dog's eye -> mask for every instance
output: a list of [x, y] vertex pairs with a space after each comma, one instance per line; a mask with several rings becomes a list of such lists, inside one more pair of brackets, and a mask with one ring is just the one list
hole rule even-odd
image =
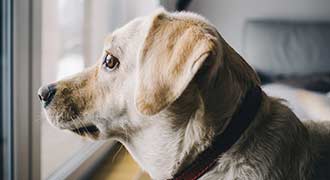
[[112, 71], [118, 67], [119, 63], [118, 57], [117, 59], [115, 56], [114, 56], [110, 54], [107, 54], [104, 59], [103, 64], [103, 65], [107, 70]]

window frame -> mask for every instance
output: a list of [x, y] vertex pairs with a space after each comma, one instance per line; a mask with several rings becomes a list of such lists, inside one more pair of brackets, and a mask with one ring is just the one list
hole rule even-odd
[[0, 24], [1, 31], [0, 38], [0, 53], [1, 57], [0, 72], [0, 109], [0, 127], [1, 131], [0, 136], [1, 139], [0, 144], [0, 179], [12, 179], [13, 175], [12, 168], [12, 130], [11, 132], [12, 126], [12, 95], [11, 91], [12, 87], [12, 81], [11, 77], [12, 73], [12, 2], [9, 0], [3, 0], [0, 4], [1, 13]]
[[40, 179], [40, 126], [36, 121], [40, 116], [40, 106], [36, 95], [37, 89], [40, 85], [40, 70], [41, 58], [40, 54], [41, 42], [41, 19], [41, 0], [13, 0], [13, 47], [13, 87], [12, 89], [13, 97], [12, 101], [13, 105], [13, 152], [13, 179]]

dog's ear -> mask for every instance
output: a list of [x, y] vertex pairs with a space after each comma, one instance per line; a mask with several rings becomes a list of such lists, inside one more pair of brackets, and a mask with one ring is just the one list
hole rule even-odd
[[196, 73], [207, 58], [213, 51], [215, 47], [214, 37], [207, 33], [204, 28], [205, 25], [189, 20], [181, 20], [170, 17], [164, 13], [160, 13], [154, 17], [150, 28], [141, 49], [138, 61], [138, 79], [135, 100], [136, 106], [139, 112], [145, 115], [152, 115], [156, 114], [174, 102], [183, 92], [193, 78]]

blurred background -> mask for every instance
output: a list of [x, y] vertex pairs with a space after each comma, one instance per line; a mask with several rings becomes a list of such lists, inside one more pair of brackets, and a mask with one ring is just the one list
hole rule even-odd
[[321, 120], [330, 118], [330, 0], [249, 0], [138, 0], [94, 0], [2, 0], [0, 5], [1, 13], [1, 31], [0, 102], [0, 130], [1, 136], [0, 153], [0, 179], [121, 179], [149, 179], [121, 146], [112, 141], [92, 142], [70, 133], [65, 133], [50, 126], [41, 110], [36, 93], [41, 84], [46, 84], [77, 72], [95, 63], [102, 50], [105, 35], [138, 16], [147, 15], [159, 7], [163, 7], [169, 11], [192, 11], [204, 16], [212, 22], [226, 41], [250, 63], [261, 77], [263, 88], [270, 95], [286, 99], [287, 103], [302, 120], [309, 119]]

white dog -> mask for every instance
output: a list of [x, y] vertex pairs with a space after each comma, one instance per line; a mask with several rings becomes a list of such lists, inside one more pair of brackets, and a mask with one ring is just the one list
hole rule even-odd
[[97, 64], [74, 76], [44, 87], [39, 90], [39, 96], [45, 108], [49, 121], [58, 128], [70, 130], [81, 135], [85, 135], [95, 139], [116, 139], [124, 145], [139, 164], [154, 179], [267, 179], [296, 180], [311, 179], [330, 179], [330, 132], [329, 123], [323, 123], [320, 127], [317, 123], [302, 124], [292, 111], [278, 100], [267, 96], [259, 87], [259, 79], [254, 71], [222, 38], [214, 27], [202, 17], [189, 12], [171, 13], [160, 10], [149, 17], [137, 18], [114, 32], [106, 38], [103, 52]]

